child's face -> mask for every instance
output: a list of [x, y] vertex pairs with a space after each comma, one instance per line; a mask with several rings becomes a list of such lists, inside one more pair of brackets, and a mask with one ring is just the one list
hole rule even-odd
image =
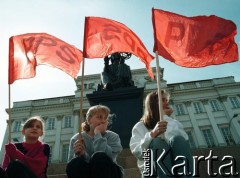
[[106, 113], [102, 112], [98, 112], [90, 118], [88, 120], [88, 124], [90, 125], [90, 129], [91, 127], [94, 131], [95, 127], [96, 127], [102, 124], [108, 124], [108, 115], [107, 117]]
[[168, 100], [167, 100], [166, 96], [163, 95], [162, 98], [162, 103], [163, 109], [168, 109], [169, 108], [168, 104]]
[[[167, 96], [163, 94], [162, 95], [162, 105], [163, 109], [168, 109], [169, 108]], [[157, 106], [159, 104], [158, 97], [156, 101], [157, 103], [156, 102]]]
[[37, 139], [41, 136], [43, 135], [42, 125], [40, 121], [36, 121], [32, 123], [33, 124], [29, 126], [29, 127], [22, 130], [22, 134], [25, 135], [26, 139], [29, 138], [37, 138]]

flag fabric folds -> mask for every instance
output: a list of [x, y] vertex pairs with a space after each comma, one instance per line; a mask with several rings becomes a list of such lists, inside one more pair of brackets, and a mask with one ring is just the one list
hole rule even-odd
[[21, 35], [13, 36], [9, 39], [9, 84], [12, 84], [15, 80], [22, 79], [31, 78], [36, 75], [36, 65], [48, 65], [62, 70], [71, 76], [75, 78], [80, 70], [80, 65], [83, 56], [81, 51], [75, 47], [51, 35], [44, 33], [29, 33]]
[[83, 52], [83, 56], [87, 58], [102, 58], [115, 52], [129, 52], [140, 58], [141, 61], [144, 62], [148, 72], [151, 77], [154, 78], [150, 65], [150, 63], [153, 59], [153, 56], [149, 53], [144, 45], [137, 35], [125, 25], [116, 21], [104, 18], [98, 17], [86, 17], [85, 20], [84, 46]]
[[225, 63], [234, 62], [238, 60], [238, 49], [237, 45], [234, 40], [234, 36], [236, 35], [236, 25], [232, 21], [221, 18], [213, 15], [209, 16], [203, 16], [187, 17], [177, 14], [161, 10], [156, 9], [152, 9], [152, 20], [154, 31], [154, 41], [155, 41], [153, 50], [158, 52], [158, 54], [170, 61], [175, 63], [180, 66], [187, 67], [202, 67], [210, 65], [216, 65]]

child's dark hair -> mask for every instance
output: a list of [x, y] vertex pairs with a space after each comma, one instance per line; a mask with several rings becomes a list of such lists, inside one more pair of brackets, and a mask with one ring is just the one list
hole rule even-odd
[[[150, 92], [146, 97], [145, 102], [145, 106], [144, 113], [141, 119], [139, 120], [143, 121], [144, 125], [149, 129], [153, 129], [158, 121], [159, 121], [160, 115], [159, 115], [158, 98], [158, 92], [156, 91], [152, 91], [154, 92]], [[166, 90], [162, 89], [161, 92], [162, 97], [164, 96], [167, 100], [168, 101], [169, 101], [170, 95]]]

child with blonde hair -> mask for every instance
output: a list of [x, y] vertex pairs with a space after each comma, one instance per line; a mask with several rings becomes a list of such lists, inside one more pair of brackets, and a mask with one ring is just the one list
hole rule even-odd
[[119, 136], [114, 132], [107, 130], [108, 122], [109, 122], [110, 110], [109, 108], [103, 105], [97, 105], [89, 108], [87, 115], [86, 121], [83, 126], [83, 132], [80, 134], [78, 133], [71, 138], [69, 152], [67, 170], [66, 168], [68, 178], [77, 178], [81, 177], [86, 178], [122, 178], [122, 171], [120, 166], [116, 162], [117, 155], [121, 152], [122, 148]]

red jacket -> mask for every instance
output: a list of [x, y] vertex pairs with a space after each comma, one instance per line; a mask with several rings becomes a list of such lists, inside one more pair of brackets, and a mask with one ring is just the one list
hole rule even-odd
[[20, 161], [32, 170], [33, 173], [39, 178], [46, 178], [47, 176], [48, 158], [49, 160], [50, 149], [49, 145], [43, 143], [39, 141], [38, 142], [34, 144], [30, 144], [24, 143], [26, 142], [12, 144], [12, 143], [5, 145], [5, 155], [4, 157], [2, 166], [5, 171], [8, 166], [10, 160], [18, 160]]

